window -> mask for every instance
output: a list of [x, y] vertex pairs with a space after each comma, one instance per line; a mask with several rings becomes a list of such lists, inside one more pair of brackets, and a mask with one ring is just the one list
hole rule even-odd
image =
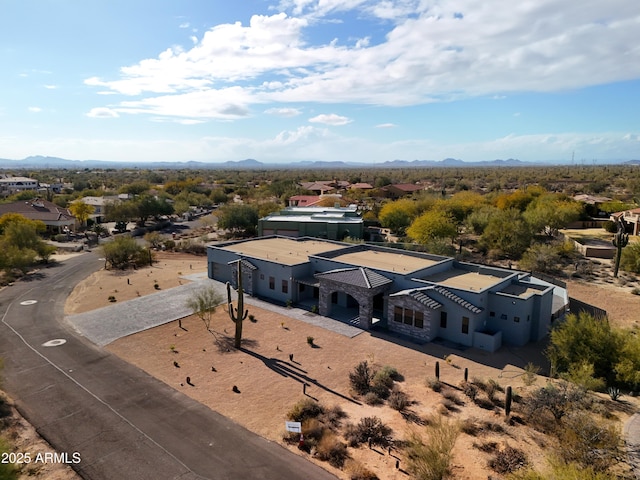
[[515, 323], [519, 323], [520, 321], [520, 317], [518, 316], [514, 316], [514, 321]]
[[274, 290], [275, 288], [275, 278], [271, 276], [269, 278], [269, 289]]
[[506, 320], [507, 319], [507, 315], [506, 314], [502, 314], [500, 318], [503, 320]]
[[286, 280], [282, 280], [282, 293], [288, 293], [288, 281]]
[[414, 327], [422, 329], [423, 327], [424, 321], [423, 316], [423, 312], [419, 311], [415, 311], [414, 314]]
[[403, 311], [402, 307], [396, 306], [394, 308], [394, 321], [397, 322], [401, 323], [403, 320]]
[[413, 325], [413, 310], [405, 309], [404, 310], [404, 324], [411, 326]]
[[490, 311], [489, 316], [491, 317], [495, 317], [495, 313], [494, 311]]
[[440, 328], [447, 328], [447, 312], [442, 311], [440, 317]]
[[461, 330], [463, 334], [468, 334], [469, 330], [469, 318], [467, 317], [462, 317], [462, 330]]
[[260, 274], [260, 280], [264, 280], [264, 274]]

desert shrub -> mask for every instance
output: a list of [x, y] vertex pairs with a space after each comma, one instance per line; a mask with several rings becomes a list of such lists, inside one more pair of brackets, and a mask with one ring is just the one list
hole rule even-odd
[[317, 458], [323, 461], [328, 461], [333, 466], [337, 468], [342, 468], [345, 461], [348, 457], [347, 447], [345, 443], [341, 442], [336, 435], [326, 430], [316, 447], [316, 454]]
[[448, 412], [455, 412], [459, 410], [456, 404], [452, 401], [445, 398], [442, 400], [440, 405], [444, 407]]
[[620, 478], [617, 474], [610, 472], [597, 472], [589, 467], [584, 468], [574, 464], [568, 464], [561, 462], [555, 461], [542, 473], [529, 469], [517, 471], [509, 476], [510, 480], [617, 480]]
[[354, 447], [369, 441], [371, 438], [371, 443], [377, 445], [385, 447], [390, 444], [392, 431], [389, 427], [382, 422], [380, 418], [374, 416], [372, 417], [365, 417], [361, 419], [357, 425], [348, 424], [345, 429], [345, 436], [350, 446]]
[[[17, 480], [19, 472], [13, 463], [0, 462], [0, 479], [5, 480]], [[0, 457], [5, 453], [11, 452], [12, 450], [8, 444], [4, 440], [0, 438]]]
[[444, 398], [452, 402], [457, 405], [461, 406], [465, 403], [459, 396], [456, 392], [452, 391], [447, 391], [442, 394]]
[[495, 433], [504, 433], [505, 431], [504, 427], [498, 423], [488, 421], [484, 421], [481, 423], [481, 427], [483, 430]]
[[490, 442], [486, 442], [479, 444], [474, 442], [473, 447], [485, 453], [493, 453], [497, 451], [498, 445], [497, 443], [493, 441], [488, 441]]
[[314, 340], [315, 340], [313, 336], [307, 336], [307, 338], [306, 340], [308, 345], [313, 346], [314, 346]]
[[395, 390], [391, 392], [388, 400], [389, 406], [394, 409], [401, 412], [405, 410], [409, 406], [410, 402], [408, 397], [406, 393], [399, 390]]
[[352, 387], [357, 394], [362, 395], [366, 394], [370, 389], [372, 378], [372, 373], [367, 361], [364, 361], [359, 363], [349, 375], [350, 382]]
[[349, 480], [378, 480], [377, 475], [360, 463], [354, 460], [348, 460], [345, 464], [345, 470], [347, 473]]
[[606, 471], [615, 463], [620, 453], [621, 439], [619, 432], [611, 422], [598, 422], [589, 414], [583, 411], [568, 413], [564, 419], [562, 428], [559, 432], [559, 438], [558, 455], [567, 463], [575, 463], [583, 467], [589, 467], [597, 471]]
[[474, 436], [478, 435], [481, 431], [481, 430], [476, 418], [470, 417], [465, 419], [460, 422], [460, 430], [467, 435]]
[[527, 461], [525, 453], [522, 451], [513, 447], [507, 446], [505, 448], [495, 453], [495, 455], [488, 462], [490, 468], [491, 468], [498, 473], [503, 474], [511, 473], [524, 467], [527, 465]]
[[526, 386], [530, 386], [537, 381], [537, 375], [540, 371], [540, 367], [537, 366], [530, 362], [524, 368], [525, 372], [523, 375], [523, 382]]
[[565, 382], [559, 385], [549, 383], [547, 386], [538, 389], [531, 393], [524, 401], [524, 412], [529, 421], [538, 421], [542, 419], [542, 413], [550, 413], [558, 423], [570, 410], [581, 408], [585, 400], [585, 392]]
[[440, 416], [436, 416], [430, 420], [422, 433], [415, 431], [410, 434], [406, 450], [408, 469], [418, 480], [441, 480], [449, 475], [453, 449], [459, 433], [457, 424], [449, 421]]
[[468, 382], [463, 382], [461, 386], [463, 392], [470, 400], [475, 401], [476, 398], [478, 394], [478, 388], [475, 384]]
[[500, 384], [499, 383], [492, 379], [490, 379], [486, 384], [485, 392], [487, 396], [490, 401], [495, 402], [495, 397], [498, 392], [501, 392], [505, 390], [500, 386]]
[[363, 400], [368, 405], [374, 406], [383, 404], [385, 402], [384, 401], [377, 393], [373, 391], [369, 391], [371, 392], [366, 393]]
[[317, 402], [307, 397], [300, 399], [287, 413], [287, 418], [292, 421], [302, 422], [307, 419], [316, 418], [323, 413], [323, 407]]
[[403, 377], [398, 371], [395, 367], [389, 365], [385, 365], [375, 374], [387, 377], [394, 381], [402, 381]]
[[115, 296], [112, 295], [108, 297], [108, 301], [112, 303], [117, 301]]
[[435, 378], [430, 378], [428, 379], [427, 380], [427, 386], [433, 390], [435, 392], [441, 392], [443, 385], [441, 381]]
[[304, 435], [306, 447], [310, 448], [317, 445], [318, 441], [323, 437], [325, 431], [325, 427], [318, 419], [314, 418], [306, 418], [302, 423], [302, 432]]
[[474, 402], [477, 406], [486, 410], [493, 410], [495, 407], [494, 402], [487, 398], [482, 397], [479, 397], [475, 398]]
[[347, 416], [343, 409], [339, 405], [335, 405], [324, 409], [324, 411], [319, 418], [324, 423], [328, 426], [332, 428], [338, 428], [340, 425], [342, 420]]

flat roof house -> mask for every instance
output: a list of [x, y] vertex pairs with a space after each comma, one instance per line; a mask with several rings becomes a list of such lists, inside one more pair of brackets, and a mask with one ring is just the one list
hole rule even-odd
[[315, 207], [289, 207], [260, 219], [258, 223], [258, 236], [266, 236], [275, 235], [291, 237], [303, 237], [307, 236], [335, 240], [341, 240], [347, 237], [359, 239], [363, 237], [364, 227], [363, 219], [358, 213], [356, 207]]
[[305, 238], [272, 237], [222, 243], [208, 247], [208, 276], [218, 281], [236, 283], [238, 264], [242, 267], [244, 289], [247, 294], [283, 304], [290, 303], [306, 306], [316, 305], [321, 315], [349, 320], [364, 329], [382, 326], [420, 342], [429, 342], [439, 338], [466, 346], [494, 351], [504, 344], [519, 346], [542, 339], [546, 336], [553, 320], [564, 314], [569, 301], [566, 290], [524, 272], [457, 261], [453, 258], [362, 244], [354, 245], [333, 241]]

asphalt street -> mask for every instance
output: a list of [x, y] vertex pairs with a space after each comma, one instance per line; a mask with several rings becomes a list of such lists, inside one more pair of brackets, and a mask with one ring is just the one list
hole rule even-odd
[[57, 451], [68, 454], [70, 461], [79, 458], [79, 462], [71, 465], [84, 479], [96, 479], [336, 479], [331, 474], [276, 444], [259, 437], [77, 335], [72, 328], [64, 323], [63, 305], [73, 286], [103, 264], [96, 253], [86, 253], [39, 272], [28, 281], [21, 281], [0, 291], [0, 355], [4, 360], [3, 387], [14, 399], [20, 411]]

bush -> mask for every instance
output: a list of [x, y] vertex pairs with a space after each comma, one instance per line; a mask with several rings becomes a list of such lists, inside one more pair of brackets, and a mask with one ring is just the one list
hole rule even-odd
[[350, 424], [346, 426], [345, 436], [350, 446], [354, 447], [367, 442], [371, 439], [371, 443], [377, 445], [384, 447], [388, 446], [391, 441], [392, 430], [382, 422], [380, 418], [374, 416], [372, 417], [365, 417], [361, 419], [357, 425]]
[[397, 390], [391, 392], [388, 400], [389, 406], [394, 409], [401, 412], [405, 410], [409, 406], [410, 402], [408, 396], [404, 392]]
[[443, 393], [443, 397], [448, 400], [452, 402], [456, 405], [460, 406], [464, 405], [465, 402], [460, 398], [456, 392], [450, 391], [446, 391], [448, 392]]
[[316, 418], [323, 413], [323, 409], [321, 405], [310, 398], [306, 397], [296, 403], [287, 414], [287, 418], [292, 421], [303, 422], [305, 419]]
[[431, 388], [434, 392], [439, 392], [441, 391], [443, 386], [441, 382], [437, 379], [435, 378], [431, 378], [427, 380], [427, 386]]
[[306, 340], [308, 345], [310, 346], [314, 346], [314, 337], [312, 336], [307, 336], [307, 338]]
[[328, 461], [333, 466], [337, 468], [342, 468], [345, 462], [348, 457], [347, 446], [342, 442], [331, 432], [326, 431], [318, 443], [316, 449], [317, 458], [323, 461]]
[[371, 391], [367, 393], [366, 393], [364, 397], [364, 401], [367, 405], [374, 406], [380, 405], [384, 403], [384, 400], [375, 392]]
[[462, 390], [463, 392], [470, 400], [475, 401], [476, 398], [478, 394], [478, 387], [472, 383], [468, 382], [463, 382], [462, 385]]
[[347, 472], [349, 480], [378, 480], [378, 477], [371, 471], [359, 462], [354, 460], [350, 460], [345, 463], [345, 471]]
[[370, 389], [372, 378], [372, 374], [367, 361], [364, 361], [359, 363], [349, 375], [350, 382], [352, 387], [357, 394], [362, 395], [366, 394]]
[[502, 450], [497, 452], [493, 458], [489, 460], [489, 467], [498, 473], [503, 474], [512, 473], [526, 466], [527, 462], [526, 456], [523, 451], [509, 446], [507, 446]]
[[330, 427], [335, 428], [339, 427], [343, 418], [346, 418], [346, 414], [339, 405], [337, 405], [324, 409], [324, 413], [320, 417], [321, 421]]
[[424, 480], [441, 480], [450, 474], [450, 465], [452, 458], [452, 451], [458, 436], [459, 430], [457, 425], [439, 416], [431, 419], [425, 429], [424, 436], [414, 431], [410, 436], [406, 451], [409, 471], [417, 478]]

